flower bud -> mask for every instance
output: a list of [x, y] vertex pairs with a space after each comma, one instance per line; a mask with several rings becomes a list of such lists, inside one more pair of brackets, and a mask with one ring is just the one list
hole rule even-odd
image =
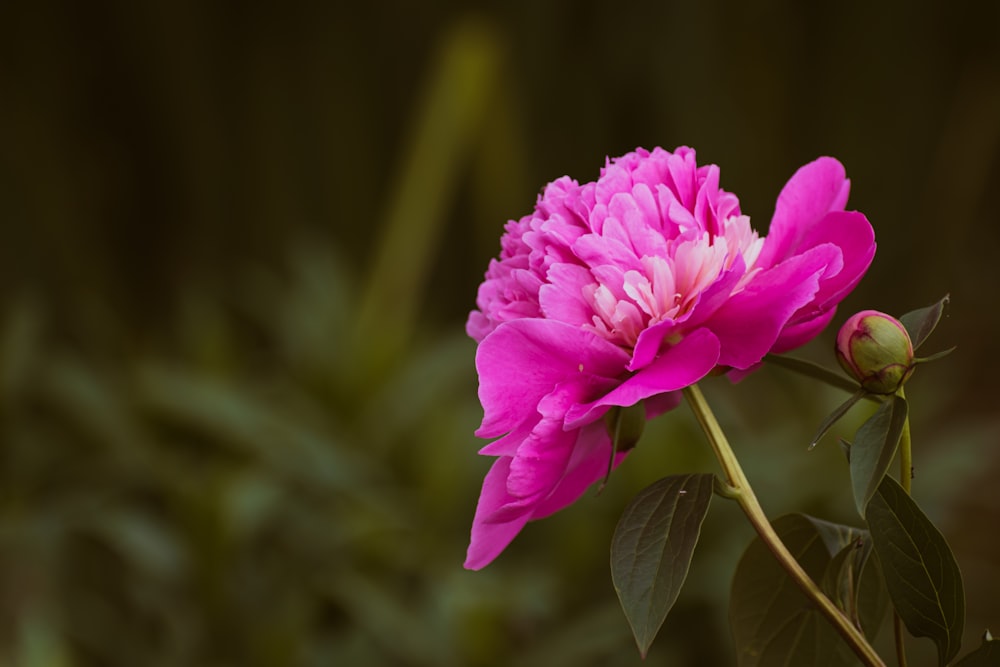
[[910, 338], [904, 326], [896, 319], [886, 314], [871, 309], [857, 313], [849, 318], [839, 331], [836, 341], [836, 354], [838, 361], [845, 371], [856, 379], [866, 391], [878, 394], [893, 394], [906, 382], [914, 367], [914, 352]]

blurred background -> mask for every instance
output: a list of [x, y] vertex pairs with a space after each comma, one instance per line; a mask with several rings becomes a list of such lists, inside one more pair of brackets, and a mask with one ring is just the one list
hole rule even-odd
[[[797, 167], [825, 153], [840, 158], [853, 182], [850, 206], [870, 216], [880, 245], [873, 267], [834, 322], [863, 307], [899, 314], [952, 295], [946, 318], [924, 351], [959, 346], [951, 358], [918, 370], [907, 392], [914, 412], [915, 496], [947, 536], [965, 573], [969, 602], [967, 650], [988, 626], [1000, 632], [1000, 504], [995, 497], [1000, 460], [997, 249], [1000, 245], [1000, 4], [990, 3], [637, 2], [535, 2], [229, 3], [39, 0], [0, 7], [0, 665], [35, 666], [634, 665], [641, 663], [610, 582], [607, 551], [614, 525], [629, 497], [664, 474], [716, 468], [689, 412], [684, 407], [657, 420], [605, 490], [526, 530], [494, 564], [475, 574], [461, 568], [480, 482], [491, 461], [479, 455], [474, 347], [462, 327], [505, 221], [528, 213], [541, 186], [563, 174], [592, 181], [606, 158], [641, 147], [693, 145], [764, 232], [780, 188]], [[858, 525], [835, 437], [806, 452], [814, 427], [844, 396], [767, 367], [737, 386], [717, 378], [704, 385], [770, 514], [800, 510]], [[685, 589], [648, 658], [648, 664], [732, 665], [726, 610], [730, 576], [752, 533], [734, 505], [716, 497]], [[832, 329], [798, 353], [831, 366]], [[914, 640], [911, 665], [932, 664], [933, 645]], [[836, 434], [849, 436], [865, 416], [859, 407]]]

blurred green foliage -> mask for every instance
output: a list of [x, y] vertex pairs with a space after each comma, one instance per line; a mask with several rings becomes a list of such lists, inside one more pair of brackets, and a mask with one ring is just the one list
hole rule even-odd
[[[516, 1], [471, 8], [461, 3], [228, 3], [41, 0], [0, 6], [0, 480], [0, 663], [20, 667], [114, 665], [633, 665], [640, 661], [610, 584], [607, 549], [616, 519], [632, 494], [666, 473], [715, 469], [685, 409], [658, 419], [604, 492], [526, 530], [497, 562], [478, 574], [460, 569], [478, 488], [489, 461], [477, 456], [474, 346], [461, 329], [504, 222], [529, 212], [537, 188], [563, 174], [592, 180], [604, 157], [644, 146], [688, 144], [723, 168], [723, 181], [763, 230], [780, 186], [796, 167], [822, 153], [839, 157], [853, 180], [852, 204], [872, 218], [880, 244], [875, 266], [844, 308], [904, 312], [952, 292], [950, 315], [934, 338], [960, 349], [948, 360], [918, 371], [912, 383], [917, 497], [954, 546], [969, 589], [968, 649], [987, 625], [1000, 628], [1000, 545], [994, 481], [1000, 470], [994, 380], [999, 371], [995, 263], [1000, 225], [992, 195], [1000, 182], [1000, 7], [984, 3], [809, 4], [639, 3], [612, 11], [607, 4]], [[832, 442], [804, 451], [816, 424], [843, 397], [767, 367], [737, 387], [716, 379], [705, 386], [770, 514], [797, 511], [855, 524], [843, 459]], [[725, 607], [732, 571], [751, 534], [735, 507], [717, 500], [706, 522], [687, 585], [649, 656], [655, 664], [718, 665], [732, 662]], [[830, 332], [803, 353], [831, 365]]]

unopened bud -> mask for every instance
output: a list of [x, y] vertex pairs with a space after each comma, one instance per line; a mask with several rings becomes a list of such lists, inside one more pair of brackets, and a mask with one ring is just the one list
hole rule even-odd
[[886, 314], [871, 309], [857, 313], [849, 318], [839, 331], [836, 341], [836, 357], [845, 371], [856, 379], [866, 391], [878, 394], [893, 394], [906, 382], [914, 368], [914, 351], [909, 335], [901, 322]]

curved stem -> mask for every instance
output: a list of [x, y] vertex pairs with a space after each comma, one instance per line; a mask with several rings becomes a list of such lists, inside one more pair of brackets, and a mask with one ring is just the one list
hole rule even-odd
[[763, 542], [800, 589], [819, 609], [863, 663], [869, 667], [885, 667], [885, 664], [858, 629], [830, 600], [799, 564], [781, 540], [769, 522], [720, 426], [697, 385], [683, 389], [683, 393], [710, 443], [736, 499]]
[[[899, 445], [900, 461], [900, 483], [905, 493], [910, 496], [912, 483], [912, 462], [911, 439], [909, 420], [908, 415], [901, 434]], [[893, 627], [897, 660], [899, 667], [907, 667], [902, 619], [894, 609], [893, 616]], [[898, 391], [899, 397], [906, 399], [902, 386]]]

